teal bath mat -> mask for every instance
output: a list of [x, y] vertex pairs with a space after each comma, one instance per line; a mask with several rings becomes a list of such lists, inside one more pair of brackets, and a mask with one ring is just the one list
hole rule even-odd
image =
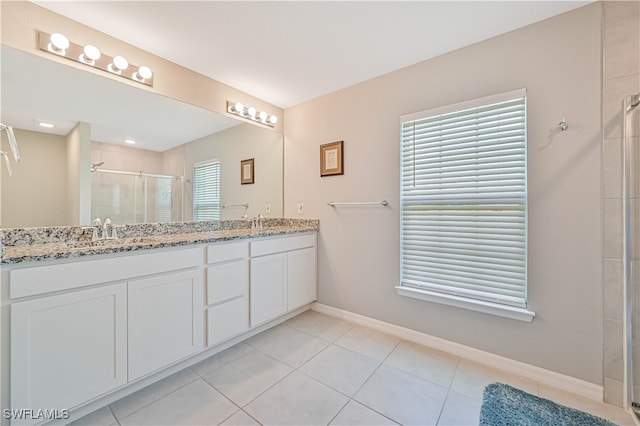
[[479, 424], [485, 426], [616, 426], [614, 423], [579, 410], [560, 405], [552, 401], [535, 396], [505, 384], [495, 383], [487, 386], [484, 391]]

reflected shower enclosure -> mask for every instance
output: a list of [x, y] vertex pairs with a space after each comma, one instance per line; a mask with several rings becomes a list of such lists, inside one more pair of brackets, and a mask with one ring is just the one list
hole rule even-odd
[[178, 221], [183, 220], [183, 193], [183, 177], [177, 176], [98, 169], [97, 165], [93, 165], [91, 169], [91, 218], [109, 218], [114, 224], [137, 223], [152, 223]]

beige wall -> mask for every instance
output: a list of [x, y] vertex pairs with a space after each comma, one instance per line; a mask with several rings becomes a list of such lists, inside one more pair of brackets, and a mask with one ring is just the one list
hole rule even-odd
[[[595, 4], [406, 68], [285, 110], [285, 217], [297, 217], [296, 203], [304, 202], [304, 217], [319, 218], [319, 302], [484, 350], [602, 385], [602, 257], [600, 164], [601, 158], [601, 4]], [[528, 95], [529, 239], [529, 307], [538, 314], [531, 324], [399, 296], [394, 288], [399, 282], [399, 120], [400, 115], [525, 87]], [[319, 145], [344, 139], [345, 172], [343, 176], [319, 177]], [[389, 199], [390, 207], [332, 208], [325, 204], [330, 201], [371, 201]], [[556, 127], [564, 115], [571, 128], [560, 134]]]
[[66, 164], [67, 176], [67, 225], [91, 225], [91, 180], [89, 168], [86, 166], [90, 164], [91, 154], [91, 130], [89, 124], [80, 122], [66, 135], [66, 148], [67, 160]]
[[[242, 204], [249, 203], [248, 216], [254, 217], [261, 213], [266, 217], [282, 217], [283, 194], [282, 169], [283, 156], [282, 135], [277, 132], [265, 130], [249, 124], [243, 124], [209, 136], [185, 144], [185, 172], [187, 180], [192, 180], [194, 163], [216, 158], [221, 160], [221, 200], [223, 204]], [[240, 181], [240, 161], [251, 158], [255, 159], [254, 179], [255, 183], [242, 185]], [[192, 184], [186, 184], [185, 189], [185, 220], [191, 220], [193, 212]], [[221, 219], [239, 219], [245, 210], [241, 208], [222, 209]], [[267, 201], [271, 206], [271, 213], [267, 214], [265, 210]]]
[[[65, 137], [30, 131], [14, 129], [19, 145], [22, 160], [17, 164], [11, 159], [14, 172], [14, 176], [10, 178], [4, 165], [0, 166], [2, 177], [0, 204], [2, 204], [2, 215], [1, 222], [3, 227], [20, 227], [27, 223], [31, 226], [48, 226], [65, 225], [67, 221], [67, 154]], [[10, 152], [7, 140], [3, 131], [1, 151]]]

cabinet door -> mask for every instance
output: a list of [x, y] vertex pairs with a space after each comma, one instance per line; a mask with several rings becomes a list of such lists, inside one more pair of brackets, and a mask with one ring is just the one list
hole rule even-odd
[[199, 351], [203, 346], [203, 331], [204, 323], [202, 270], [194, 270], [173, 273], [129, 282], [128, 289], [128, 376], [130, 381], [145, 375]]
[[292, 251], [288, 253], [287, 279], [288, 297], [288, 310], [290, 311], [310, 303], [317, 298], [316, 248], [313, 247], [304, 249]]
[[103, 394], [126, 383], [127, 342], [126, 337], [126, 283], [112, 285], [16, 303], [11, 306], [11, 406], [16, 409], [23, 408], [39, 409], [70, 408]]
[[250, 286], [250, 321], [252, 327], [264, 323], [285, 313], [287, 309], [286, 302], [286, 273], [287, 253], [279, 253], [251, 259]]

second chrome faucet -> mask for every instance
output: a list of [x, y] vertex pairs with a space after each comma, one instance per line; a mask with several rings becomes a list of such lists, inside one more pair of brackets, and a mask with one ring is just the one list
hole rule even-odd
[[[93, 228], [92, 241], [103, 240], [117, 240], [118, 238], [117, 234], [116, 227], [112, 225], [109, 218], [105, 218], [103, 223], [99, 218], [95, 218], [93, 222]], [[97, 235], [100, 234], [100, 236]]]

